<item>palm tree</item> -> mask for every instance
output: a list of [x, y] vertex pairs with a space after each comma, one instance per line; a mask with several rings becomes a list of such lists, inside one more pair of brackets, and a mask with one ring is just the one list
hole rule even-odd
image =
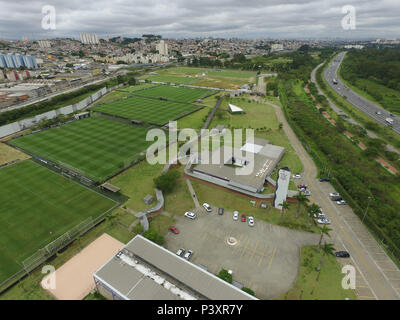
[[283, 201], [282, 206], [281, 204], [282, 211], [281, 209], [282, 213], [281, 218], [281, 222], [283, 221], [283, 217], [284, 213], [286, 213], [290, 205], [289, 204], [287, 201]]
[[320, 251], [321, 245], [323, 238], [324, 235], [327, 235], [329, 238], [330, 236], [329, 232], [333, 230], [331, 229], [325, 225], [324, 224], [322, 228], [320, 228], [321, 234], [318, 246], [318, 251]]
[[321, 209], [317, 204], [313, 203], [308, 208], [308, 212], [310, 220], [309, 221], [309, 228], [311, 228], [313, 221], [313, 215], [318, 213], [322, 210]]
[[299, 214], [301, 205], [303, 205], [309, 202], [309, 200], [303, 193], [299, 192], [299, 194], [294, 197], [298, 202], [298, 204], [296, 214], [296, 220], [299, 216]]
[[324, 242], [324, 244], [321, 248], [323, 253], [321, 257], [320, 262], [317, 268], [318, 274], [317, 279], [315, 280], [319, 281], [320, 271], [322, 267], [323, 262], [326, 255], [334, 255], [335, 247], [334, 249], [333, 244]]

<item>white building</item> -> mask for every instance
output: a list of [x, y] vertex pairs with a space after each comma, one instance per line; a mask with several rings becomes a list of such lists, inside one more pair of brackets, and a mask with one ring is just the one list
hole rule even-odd
[[162, 55], [168, 55], [168, 46], [165, 42], [164, 40], [160, 40], [160, 41], [156, 46], [156, 50], [158, 50], [159, 54]]
[[39, 47], [42, 48], [50, 48], [51, 46], [51, 45], [50, 41], [46, 40], [38, 40]]
[[84, 44], [99, 44], [99, 39], [97, 35], [93, 33], [81, 33], [80, 36], [81, 42]]

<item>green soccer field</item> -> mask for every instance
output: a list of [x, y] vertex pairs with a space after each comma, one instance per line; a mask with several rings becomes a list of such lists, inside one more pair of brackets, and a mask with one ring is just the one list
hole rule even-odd
[[65, 178], [39, 165], [31, 160], [27, 160], [0, 169], [0, 266], [0, 283], [22, 269], [22, 261], [29, 257], [37, 251], [69, 230], [90, 217], [95, 218], [115, 206], [115, 202], [95, 192]]
[[95, 181], [103, 181], [113, 174], [124, 168], [135, 159], [137, 158], [140, 153], [145, 151], [151, 142], [146, 142], [146, 130], [143, 128], [95, 117], [91, 117], [58, 127], [12, 140], [10, 144], [17, 146], [37, 156], [50, 160], [75, 171], [79, 172]]
[[162, 100], [136, 96], [134, 96], [124, 99], [107, 104], [103, 104], [92, 107], [91, 110], [119, 116], [133, 120], [147, 122], [152, 124], [163, 125], [169, 122], [168, 121], [176, 119], [199, 108], [200, 107], [189, 104]]
[[164, 86], [159, 86], [146, 89], [134, 92], [136, 95], [159, 98], [162, 97], [170, 100], [182, 102], [186, 102], [190, 103], [211, 95], [215, 93], [215, 91], [206, 89], [191, 88], [185, 87], [176, 87], [168, 86], [162, 85]]

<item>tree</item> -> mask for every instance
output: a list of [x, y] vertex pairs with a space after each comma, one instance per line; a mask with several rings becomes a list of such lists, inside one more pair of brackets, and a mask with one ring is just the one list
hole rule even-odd
[[323, 253], [320, 260], [318, 267], [317, 266], [318, 275], [316, 280], [319, 281], [320, 271], [322, 267], [323, 262], [326, 255], [334, 255], [335, 247], [334, 249], [333, 244], [329, 243], [324, 243], [324, 244], [322, 247], [322, 251]]
[[232, 277], [232, 276], [226, 269], [222, 269], [218, 274], [217, 276], [223, 280], [231, 284], [233, 280]]
[[154, 182], [157, 188], [166, 193], [170, 192], [175, 188], [177, 181], [177, 180], [180, 176], [180, 175], [179, 171], [175, 170], [169, 170], [169, 171], [165, 173], [154, 179]]
[[301, 205], [303, 205], [309, 202], [309, 200], [302, 192], [298, 192], [300, 193], [294, 197], [298, 202], [296, 213], [296, 220], [299, 216], [299, 214]]
[[286, 213], [290, 206], [289, 202], [285, 201], [284, 201], [281, 206], [282, 208], [281, 222], [283, 221], [283, 217], [284, 213]]
[[324, 224], [322, 228], [320, 228], [321, 235], [320, 238], [318, 245], [318, 251], [320, 251], [321, 245], [323, 238], [324, 235], [327, 235], [329, 238], [330, 236], [329, 232], [333, 230], [331, 229], [325, 225]]
[[314, 214], [319, 214], [317, 213], [321, 212], [321, 208], [316, 204], [314, 203], [308, 207], [308, 212], [310, 220], [309, 221], [309, 227], [313, 226], [312, 225], [313, 219]]
[[165, 238], [159, 234], [158, 234], [157, 230], [153, 229], [149, 229], [142, 234], [142, 235], [148, 239], [160, 245], [163, 245], [165, 241]]

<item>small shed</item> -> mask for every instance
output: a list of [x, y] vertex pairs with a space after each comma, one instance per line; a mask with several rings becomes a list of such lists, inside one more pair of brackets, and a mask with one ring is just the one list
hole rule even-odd
[[101, 188], [104, 190], [110, 191], [114, 193], [116, 193], [120, 191], [120, 188], [117, 187], [109, 183], [105, 183], [101, 185]]

